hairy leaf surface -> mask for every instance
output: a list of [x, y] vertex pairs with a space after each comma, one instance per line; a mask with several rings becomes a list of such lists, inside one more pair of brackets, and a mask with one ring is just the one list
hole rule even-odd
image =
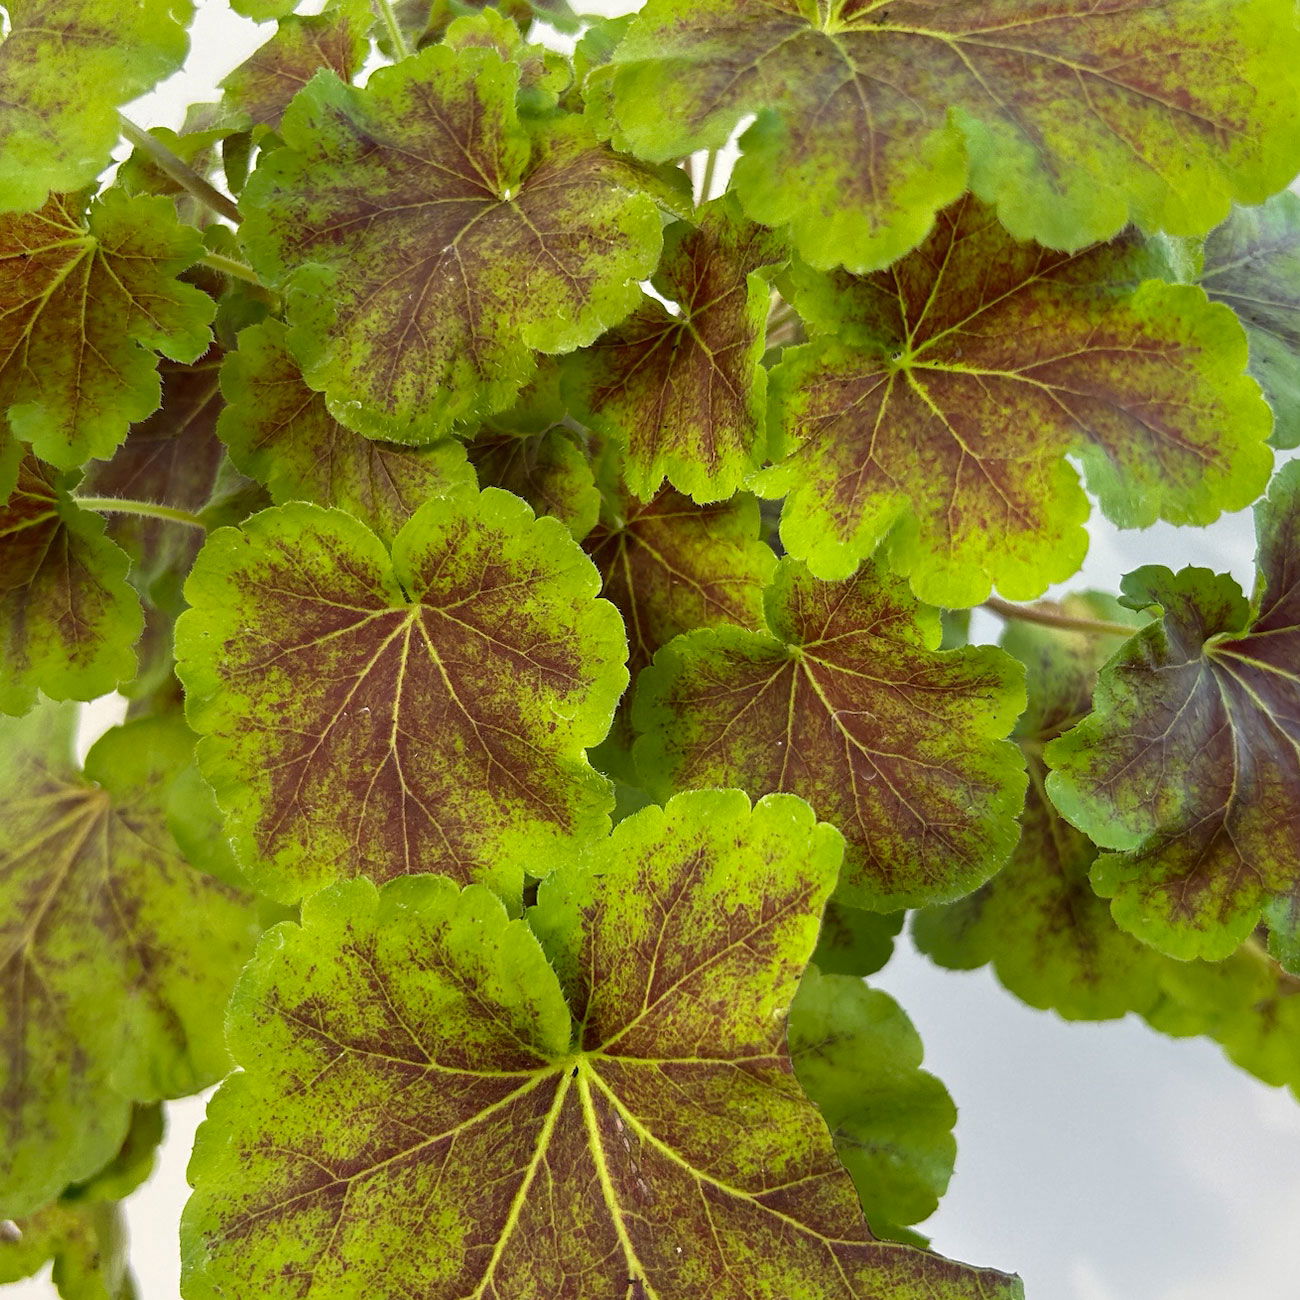
[[823, 578], [844, 578], [894, 529], [890, 556], [922, 600], [949, 607], [978, 604], [996, 586], [1011, 599], [1030, 599], [1077, 570], [1086, 548], [1088, 503], [1066, 453], [1077, 455], [1107, 517], [1124, 527], [1143, 527], [1161, 518], [1177, 523], [1210, 523], [1223, 510], [1245, 507], [1264, 489], [1271, 464], [1269, 410], [1245, 370], [1247, 349], [1239, 322], [1195, 286], [1139, 281], [1164, 269], [1158, 255], [1130, 238], [1070, 255], [1011, 240], [989, 208], [968, 197], [944, 212], [926, 244], [895, 267], [868, 277], [803, 276], [795, 301], [820, 337], [787, 353], [772, 377], [772, 395], [786, 442], [783, 461], [756, 480], [763, 495], [788, 496], [780, 524], [783, 544]]
[[729, 498], [766, 459], [766, 372], [761, 365], [770, 295], [769, 279], [759, 273], [786, 259], [782, 241], [743, 217], [733, 196], [703, 205], [693, 223], [679, 222], [666, 232], [664, 257], [653, 281], [656, 291], [676, 305], [673, 310], [648, 295], [629, 319], [574, 356], [566, 379], [576, 414], [591, 427], [615, 439], [626, 448], [625, 479], [633, 495], [650, 499], [666, 478], [678, 489], [703, 503]]
[[46, 704], [20, 721], [0, 721], [0, 1096], [0, 1217], [21, 1215], [46, 1203], [69, 1183], [87, 1178], [119, 1150], [132, 1117], [132, 1101], [182, 1095], [204, 1087], [227, 1070], [220, 1016], [231, 985], [256, 936], [256, 913], [246, 896], [194, 870], [183, 858], [167, 825], [172, 784], [192, 758], [192, 737], [179, 721], [143, 719], [112, 730], [95, 743], [81, 772], [71, 758], [76, 709]]
[[110, 189], [83, 214], [79, 200], [54, 195], [38, 213], [0, 215], [0, 413], [6, 413], [13, 436], [31, 444], [37, 455], [60, 468], [73, 468], [93, 457], [108, 457], [125, 436], [131, 422], [142, 420], [159, 407], [160, 387], [154, 350], [183, 363], [195, 361], [209, 345], [214, 304], [205, 293], [174, 278], [203, 253], [199, 232], [178, 224], [171, 201], [160, 197], [132, 197]]
[[388, 546], [350, 515], [300, 502], [278, 507], [210, 537], [185, 588], [192, 607], [177, 624], [178, 667], [192, 724], [203, 736], [199, 760], [224, 809], [242, 866], [257, 888], [287, 903], [340, 876], [362, 873], [379, 878], [435, 869], [463, 880], [483, 880], [517, 902], [524, 870], [545, 875], [570, 837], [601, 833], [613, 798], [582, 752], [602, 739], [626, 680], [625, 641], [616, 609], [597, 599], [599, 576], [557, 519], [535, 519], [526, 505], [503, 492], [468, 489], [421, 506]]
[[301, 499], [345, 510], [366, 524], [388, 544], [418, 508], [433, 497], [474, 480], [461, 443], [446, 439], [428, 447], [414, 448], [371, 440], [344, 427], [329, 413], [324, 397], [306, 386], [299, 367], [286, 346], [284, 325], [270, 320], [242, 330], [237, 351], [228, 357], [220, 379], [227, 405], [217, 428], [238, 468], [266, 485], [277, 504]]
[[93, 182], [110, 161], [110, 153], [120, 138], [119, 106], [139, 96], [180, 67], [190, 47], [185, 29], [193, 13], [192, 0], [134, 0], [126, 5], [112, 0], [6, 0], [7, 30], [0, 47], [0, 211], [39, 209], [50, 191], [74, 191]]
[[91, 699], [110, 692], [134, 674], [136, 662], [133, 646], [143, 627], [139, 600], [127, 581], [129, 557], [105, 535], [104, 520], [76, 507], [53, 471], [29, 455], [20, 463], [16, 486], [0, 510], [0, 713], [21, 714], [33, 705], [38, 690], [55, 699]]
[[187, 1300], [238, 1294], [393, 1298], [417, 1291], [430, 1300], [554, 1295], [580, 1300], [847, 1300], [888, 1294], [896, 1300], [999, 1299], [1020, 1294], [1014, 1280], [871, 1239], [822, 1122], [795, 1082], [785, 1044], [785, 1012], [814, 941], [817, 914], [834, 882], [839, 838], [795, 799], [768, 799], [752, 810], [740, 792], [703, 792], [628, 818], [582, 868], [566, 867], [545, 883], [529, 929], [483, 889], [426, 877], [394, 881], [378, 893], [368, 881], [343, 883], [305, 903], [302, 927], [280, 926], [260, 949], [232, 1003], [232, 1040], [242, 1069], [213, 1100], [191, 1169], [196, 1188], [183, 1225]]
[[536, 368], [534, 352], [566, 352], [588, 343], [637, 305], [640, 281], [653, 270], [662, 242], [651, 174], [597, 143], [580, 118], [566, 116], [521, 123], [514, 101], [520, 71], [491, 50], [432, 47], [395, 67], [381, 69], [358, 91], [326, 73], [299, 95], [281, 126], [287, 145], [264, 158], [243, 194], [244, 238], [254, 265], [273, 282], [292, 282], [290, 341], [312, 387], [325, 391], [335, 418], [367, 435], [407, 442], [430, 441], [453, 426], [506, 408]]
[[845, 834], [847, 849], [839, 897], [882, 911], [959, 897], [981, 884], [1005, 862], [1015, 842], [1024, 789], [1023, 767], [1014, 746], [1004, 741], [1024, 703], [1021, 672], [1012, 659], [990, 646], [940, 652], [938, 613], [918, 606], [900, 580], [870, 566], [846, 583], [820, 583], [795, 561], [784, 559], [766, 596], [768, 633], [721, 627], [688, 633], [663, 648], [639, 680], [633, 711], [638, 769], [653, 791], [737, 785], [757, 795], [780, 790], [799, 794]]
[[745, 114], [759, 114], [743, 141], [734, 183], [750, 217], [770, 225], [788, 225], [800, 254], [813, 265], [869, 270], [887, 265], [924, 239], [938, 210], [970, 186], [1018, 236], [1069, 249], [1112, 236], [1132, 219], [1143, 229], [1202, 235], [1227, 213], [1230, 198], [1257, 203], [1289, 182], [1300, 165], [1300, 135], [1293, 112], [1300, 44], [1290, 0], [1172, 0], [1098, 4], [1093, 0], [891, 0], [649, 0], [615, 53], [614, 109], [622, 134], [640, 156], [661, 160], [724, 144]]
[[1285, 448], [1300, 446], [1300, 196], [1286, 190], [1259, 208], [1239, 208], [1206, 239], [1201, 282], [1210, 297], [1231, 307], [1245, 324], [1250, 343], [1250, 370], [1260, 383], [1275, 413], [1274, 445]]
[[1172, 957], [1224, 958], [1251, 933], [1267, 900], [1293, 891], [1300, 876], [1300, 673], [1300, 463], [1281, 470], [1266, 500], [1256, 507], [1258, 580], [1255, 599], [1248, 602], [1232, 578], [1189, 567], [1177, 574], [1151, 565], [1125, 579], [1125, 593], [1133, 606], [1159, 605], [1163, 615], [1129, 640], [1101, 673], [1093, 713], [1047, 748], [1048, 792], [1063, 814], [1102, 847], [1118, 851], [1099, 857], [1091, 877], [1121, 926]]

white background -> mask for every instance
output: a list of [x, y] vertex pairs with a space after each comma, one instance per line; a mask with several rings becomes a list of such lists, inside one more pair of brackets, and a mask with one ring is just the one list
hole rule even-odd
[[[943, 1254], [1022, 1273], [1029, 1300], [1296, 1300], [1300, 1295], [1300, 1104], [1234, 1068], [1211, 1042], [1165, 1039], [1134, 1018], [1101, 1025], [1067, 1025], [1052, 1014], [1030, 1010], [1000, 988], [988, 970], [959, 974], [937, 970], [903, 942], [890, 965], [871, 982], [899, 998], [927, 1045], [927, 1065], [945, 1081], [959, 1106], [957, 1172], [937, 1214], [923, 1227]], [[127, 1203], [141, 1300], [173, 1300], [178, 1294], [177, 1220], [187, 1192], [183, 1170], [204, 1099], [192, 1098], [169, 1106], [169, 1132], [153, 1179]], [[1253, 531], [1248, 512], [1205, 530], [1156, 529], [1123, 534], [1096, 518], [1089, 563], [1071, 586], [1116, 589], [1122, 573], [1143, 563], [1196, 564], [1234, 572], [1250, 590]], [[129, 109], [139, 124], [179, 126], [186, 103], [213, 97], [215, 83], [272, 33], [232, 14], [224, 0], [200, 0], [187, 71]], [[8, 1289], [13, 1300], [46, 1300], [55, 1293], [46, 1279]], [[614, 15], [638, 6], [608, 0], [577, 7]], [[976, 626], [990, 640], [997, 627], [991, 619]]]

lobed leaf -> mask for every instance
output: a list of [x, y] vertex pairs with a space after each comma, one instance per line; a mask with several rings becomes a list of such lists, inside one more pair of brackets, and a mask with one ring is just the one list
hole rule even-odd
[[550, 515], [563, 522], [578, 542], [591, 533], [599, 515], [601, 498], [588, 458], [576, 435], [559, 423], [537, 433], [521, 433], [489, 426], [477, 433], [467, 451], [482, 486], [495, 486], [511, 492], [526, 501], [539, 516]]

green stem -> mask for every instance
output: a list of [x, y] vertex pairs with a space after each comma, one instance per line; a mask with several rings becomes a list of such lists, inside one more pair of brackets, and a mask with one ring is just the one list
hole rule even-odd
[[707, 152], [700, 188], [700, 203], [708, 201], [711, 195], [718, 159], [718, 150], [712, 149]]
[[81, 497], [73, 496], [74, 503], [81, 508], [102, 513], [118, 513], [138, 515], [182, 524], [205, 531], [208, 527], [201, 517], [191, 512], [146, 501], [105, 497]]
[[144, 150], [159, 168], [194, 198], [219, 215], [237, 224], [243, 219], [234, 201], [214, 187], [155, 137], [122, 115], [119, 115], [123, 136], [134, 145]]
[[373, 0], [379, 16], [386, 26], [390, 42], [394, 52], [396, 62], [411, 57], [412, 51], [402, 30], [389, 0]]
[[984, 602], [984, 607], [1005, 620], [1019, 620], [1067, 631], [1073, 631], [1097, 635], [1117, 636], [1129, 638], [1138, 628], [1114, 622], [1072, 616], [1040, 605], [1021, 605], [1005, 601], [997, 597], [991, 597]]
[[260, 279], [250, 266], [233, 258], [214, 252], [207, 252], [199, 259], [199, 263], [226, 275], [260, 287], [264, 287]]

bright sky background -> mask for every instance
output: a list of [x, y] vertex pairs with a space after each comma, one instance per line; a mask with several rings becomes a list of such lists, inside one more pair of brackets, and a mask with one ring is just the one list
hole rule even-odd
[[[1023, 1274], [1028, 1300], [1293, 1300], [1300, 1292], [1300, 1103], [1233, 1067], [1212, 1042], [1163, 1038], [1134, 1017], [1105, 1024], [1066, 1024], [1053, 1014], [1031, 1010], [1002, 989], [988, 970], [955, 974], [935, 968], [904, 940], [890, 965], [871, 982], [896, 996], [915, 1022], [927, 1047], [927, 1066], [946, 1082], [959, 1107], [957, 1171], [948, 1194], [924, 1229], [942, 1254]], [[1246, 511], [1203, 531], [1165, 526], [1125, 534], [1094, 517], [1092, 549], [1083, 573], [1060, 591], [1094, 586], [1115, 591], [1123, 573], [1144, 563], [1196, 564], [1232, 572], [1251, 589], [1254, 528]], [[178, 1294], [177, 1220], [186, 1196], [185, 1165], [205, 1101], [196, 1097], [169, 1106], [169, 1134], [152, 1180], [128, 1202], [133, 1261], [142, 1300], [175, 1300]], [[215, 83], [273, 32], [232, 14], [225, 0], [199, 0], [189, 68], [129, 110], [139, 124], [179, 126], [187, 103], [214, 97]], [[50, 1300], [54, 1288], [42, 1278], [6, 1290], [11, 1300]], [[588, 0], [578, 8], [612, 15], [640, 7], [617, 0]], [[980, 638], [993, 639], [997, 623], [989, 616], [974, 629]], [[89, 724], [98, 729], [115, 719], [106, 708]]]

